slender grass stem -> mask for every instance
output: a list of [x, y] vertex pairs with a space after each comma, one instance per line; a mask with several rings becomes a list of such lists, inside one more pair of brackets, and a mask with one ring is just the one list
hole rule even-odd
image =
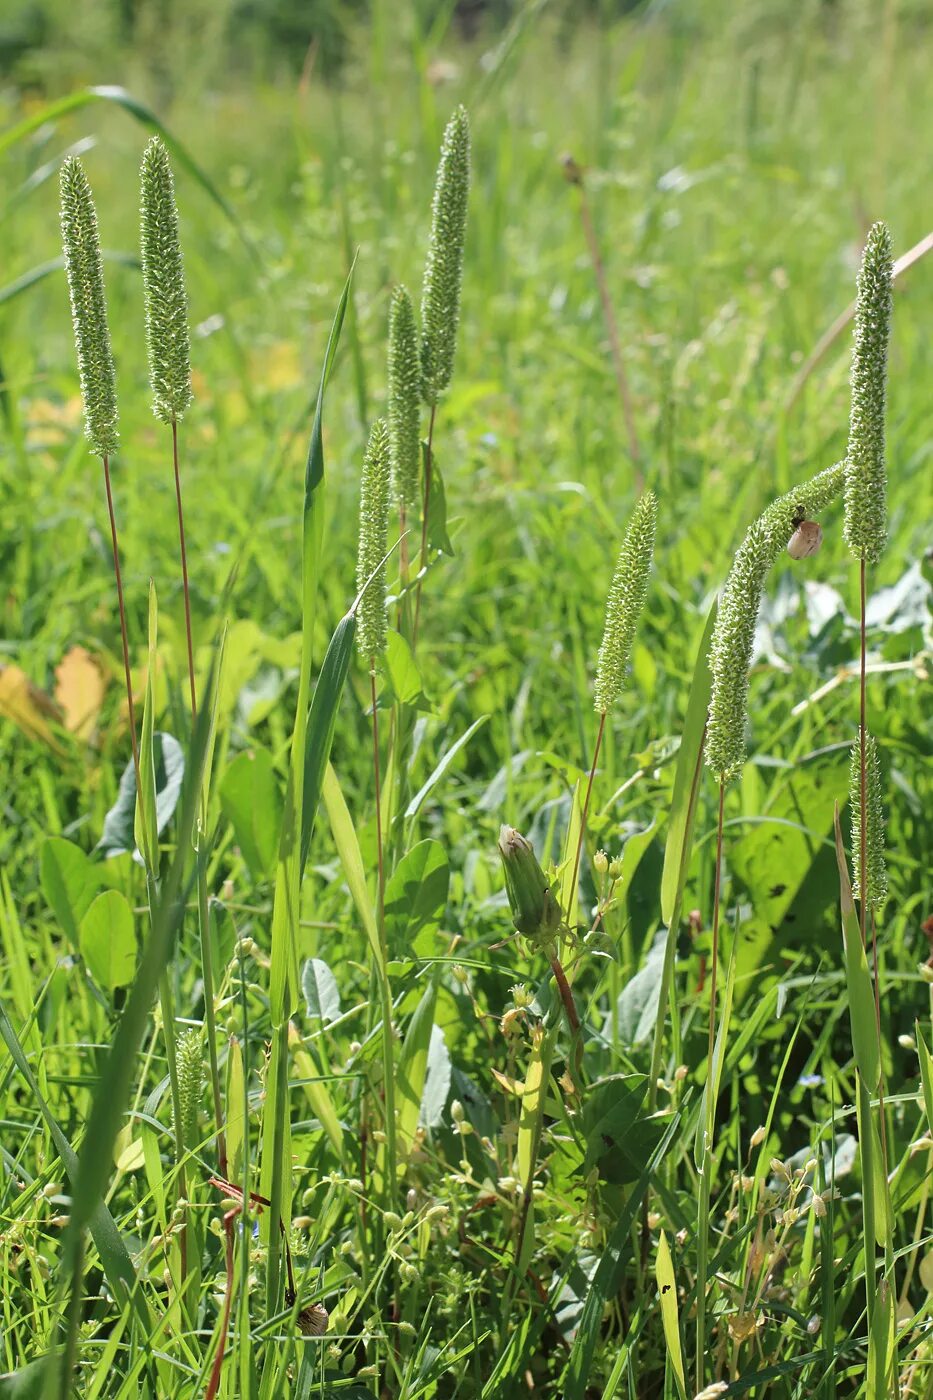
[[416, 590], [416, 597], [412, 636], [412, 647], [416, 643], [420, 618], [421, 600], [424, 571], [426, 567], [428, 546], [428, 527], [432, 482], [433, 442], [436, 414], [436, 401], [431, 408], [424, 464], [424, 481], [419, 573]]
[[375, 657], [370, 657], [370, 680], [372, 713], [373, 763], [375, 798], [377, 850], [377, 920], [382, 921], [385, 886], [385, 877], [382, 826], [380, 760]]
[[111, 535], [113, 563], [117, 594], [129, 722], [137, 792], [140, 790], [139, 757], [135, 713], [129, 655], [128, 633], [119, 552], [117, 528], [114, 508], [108, 454], [102, 458]]
[[634, 470], [635, 489], [639, 492], [643, 489], [643, 475], [640, 465], [640, 451], [636, 429], [632, 397], [623, 359], [617, 321], [607, 282], [606, 274], [584, 181], [581, 173], [578, 185], [580, 196], [580, 215], [609, 338], [614, 375], [622, 408], [629, 448]]
[[721, 777], [719, 787], [715, 870], [714, 875], [714, 892], [711, 961], [710, 1000], [710, 1010], [708, 1036], [708, 1075], [711, 1079], [714, 1048], [717, 987], [722, 863], [725, 782]]
[[[572, 892], [576, 893], [577, 883], [585, 838], [588, 815], [595, 775], [604, 734], [607, 716], [604, 710], [600, 715], [599, 724], [587, 784], [581, 818], [581, 825], [575, 855], [572, 880], [570, 888]], [[567, 918], [571, 919], [572, 911], [567, 910]]]

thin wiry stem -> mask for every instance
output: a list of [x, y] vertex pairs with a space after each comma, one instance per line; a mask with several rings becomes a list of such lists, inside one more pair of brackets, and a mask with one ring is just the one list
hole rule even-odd
[[425, 455], [424, 472], [423, 510], [420, 551], [419, 576], [417, 581], [415, 611], [412, 638], [413, 648], [416, 641], [420, 617], [422, 586], [427, 559], [428, 541], [428, 526], [432, 479], [433, 440], [436, 412], [436, 404], [432, 404]]
[[380, 760], [376, 682], [375, 657], [370, 659], [370, 678], [372, 713], [373, 759], [376, 815], [377, 850], [377, 918], [381, 921], [384, 901], [385, 883], [382, 825]]
[[[576, 849], [572, 880], [570, 886], [572, 894], [576, 891], [577, 883], [585, 837], [587, 820], [595, 775], [606, 723], [606, 712], [602, 711], [598, 728], [581, 817], [581, 826]], [[572, 911], [568, 910], [567, 916], [570, 921]]]
[[710, 1000], [710, 1009], [708, 1039], [708, 1057], [707, 1082], [711, 1083], [715, 1033], [718, 955], [720, 914], [725, 782], [720, 778], [719, 789], [715, 869], [711, 961]]
[[579, 182], [581, 221], [588, 247], [609, 338], [614, 374], [623, 412], [630, 453], [634, 468], [634, 479], [635, 489], [640, 492], [643, 488], [643, 476], [640, 465], [640, 451], [635, 424], [633, 403], [622, 354], [617, 322], [585, 186], [582, 177]]
[[712, 937], [707, 1077], [706, 1082], [706, 1121], [703, 1158], [698, 1201], [697, 1244], [698, 1267], [697, 1276], [696, 1347], [696, 1387], [698, 1392], [703, 1389], [706, 1351], [706, 1298], [710, 1200], [711, 1200], [713, 1142], [709, 1126], [714, 1120], [714, 1071], [713, 1062], [715, 1045], [717, 980], [724, 814], [725, 779], [720, 776], [718, 806]]
[[113, 562], [117, 594], [129, 722], [134, 766], [136, 778], [136, 790], [140, 792], [139, 756], [129, 654], [128, 635], [118, 542], [117, 528], [114, 508], [108, 455], [104, 455], [102, 460], [110, 525]]

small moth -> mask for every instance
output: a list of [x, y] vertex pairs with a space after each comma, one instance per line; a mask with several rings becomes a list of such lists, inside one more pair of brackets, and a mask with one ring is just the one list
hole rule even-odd
[[791, 558], [798, 560], [808, 557], [818, 552], [821, 546], [823, 537], [822, 528], [818, 522], [802, 519], [794, 520], [795, 528], [787, 546], [787, 551]]

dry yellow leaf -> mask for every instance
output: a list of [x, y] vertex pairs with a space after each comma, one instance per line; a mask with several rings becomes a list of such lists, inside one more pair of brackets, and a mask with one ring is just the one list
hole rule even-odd
[[48, 722], [49, 718], [58, 718], [58, 710], [51, 698], [42, 690], [33, 684], [20, 668], [12, 664], [0, 667], [0, 716], [7, 718], [29, 737], [40, 740], [56, 753], [65, 752], [56, 738]]
[[80, 739], [88, 740], [93, 732], [100, 712], [106, 688], [106, 679], [96, 659], [82, 646], [74, 646], [64, 656], [56, 669], [55, 697], [62, 709], [66, 728]]

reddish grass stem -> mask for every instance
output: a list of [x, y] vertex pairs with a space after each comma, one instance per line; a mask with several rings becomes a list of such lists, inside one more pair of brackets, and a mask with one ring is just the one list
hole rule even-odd
[[137, 791], [140, 790], [139, 755], [136, 731], [136, 723], [129, 655], [128, 635], [115, 513], [114, 508], [108, 455], [104, 455], [102, 460], [110, 525], [113, 561], [117, 594], [130, 732]]

